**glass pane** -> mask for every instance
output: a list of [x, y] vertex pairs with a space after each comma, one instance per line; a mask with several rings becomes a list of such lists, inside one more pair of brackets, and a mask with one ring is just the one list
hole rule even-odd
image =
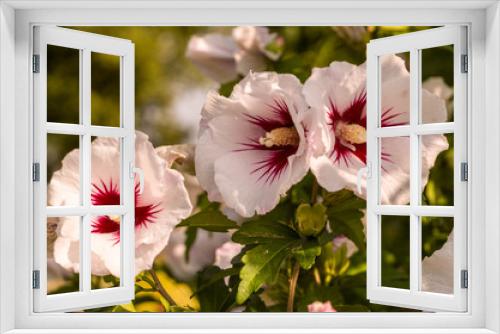
[[80, 50], [50, 45], [47, 45], [47, 122], [71, 123], [76, 124], [80, 123], [79, 110], [79, 82], [80, 60], [79, 58]]
[[121, 234], [120, 230], [122, 217], [118, 215], [104, 215], [100, 216], [91, 216], [91, 248], [92, 252], [91, 263], [91, 272], [92, 270], [91, 285], [92, 289], [101, 289], [121, 286], [120, 285], [121, 251], [120, 238]]
[[94, 125], [120, 127], [120, 57], [116, 56], [93, 52], [91, 55], [91, 123]]
[[410, 137], [389, 137], [379, 139], [380, 147], [380, 189], [379, 198], [380, 204], [393, 205], [405, 205], [409, 203], [410, 193]]
[[380, 127], [387, 127], [401, 125], [408, 125], [410, 117], [410, 85], [409, 70], [410, 52], [403, 52], [405, 53], [386, 55], [379, 58], [381, 75], [380, 80], [380, 100], [381, 102]]
[[422, 235], [422, 283], [421, 290], [430, 292], [452, 294], [453, 292], [453, 218], [449, 217], [421, 217]]
[[47, 206], [73, 206], [81, 204], [80, 187], [80, 167], [79, 136], [75, 135], [47, 134]]
[[91, 176], [91, 199], [92, 205], [121, 205], [120, 192], [120, 163], [121, 159], [120, 152], [121, 150], [120, 139], [111, 137], [92, 137]]
[[70, 216], [66, 217], [51, 217], [47, 218], [47, 294], [56, 294], [79, 291], [80, 245], [80, 237], [81, 217], [75, 216]]
[[381, 280], [381, 285], [385, 287], [391, 287], [405, 289], [409, 289], [410, 259], [410, 216], [381, 216], [381, 253], [382, 257]]
[[453, 97], [454, 75], [454, 49], [453, 45], [448, 45], [434, 48], [422, 49], [421, 54], [422, 87], [421, 102], [421, 113], [420, 117], [421, 123], [429, 123], [448, 122], [453, 121]]
[[453, 134], [447, 134], [445, 135], [426, 135], [420, 137], [422, 180], [422, 188], [421, 205], [447, 206], [454, 206], [454, 163]]

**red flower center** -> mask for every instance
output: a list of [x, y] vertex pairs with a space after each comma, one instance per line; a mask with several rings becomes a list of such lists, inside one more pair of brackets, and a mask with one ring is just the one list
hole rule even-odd
[[[357, 126], [350, 129], [359, 131], [361, 127], [366, 130], [366, 91], [362, 90], [360, 94], [356, 96], [347, 108], [342, 113], [331, 99], [328, 115], [328, 124], [332, 132], [335, 136], [335, 144], [330, 156], [336, 164], [343, 162], [346, 166], [350, 166], [350, 157], [356, 157], [364, 164], [366, 164], [366, 141], [360, 140], [359, 142], [355, 141], [346, 142], [343, 137], [345, 134], [346, 125], [353, 125]], [[381, 122], [382, 127], [401, 125], [406, 123], [398, 123], [393, 120], [402, 114], [392, 112], [392, 108], [388, 108], [382, 113]]]
[[[120, 205], [120, 193], [117, 185], [110, 179], [108, 183], [100, 179], [100, 184], [93, 183], [92, 188], [91, 201], [93, 205]], [[141, 205], [141, 196], [139, 193], [139, 185], [135, 184], [135, 228], [146, 227], [149, 223], [154, 223], [158, 213], [160, 212], [160, 203], [153, 204]], [[93, 219], [91, 233], [112, 233], [118, 243], [120, 239], [120, 217], [104, 215]]]
[[[273, 104], [269, 106], [271, 111], [270, 117], [257, 116], [246, 114], [244, 115], [250, 123], [259, 127], [263, 131], [253, 138], [249, 138], [247, 143], [240, 143], [244, 148], [236, 151], [246, 151], [250, 150], [257, 151], [262, 153], [262, 158], [255, 162], [255, 166], [251, 174], [259, 174], [258, 181], [263, 180], [267, 183], [271, 183], [280, 178], [283, 172], [288, 165], [288, 158], [297, 152], [298, 146], [298, 137], [288, 106], [284, 100], [280, 99], [275, 99]], [[266, 136], [271, 139], [273, 134], [280, 134], [285, 134], [280, 138], [273, 139], [280, 144], [274, 145], [269, 145], [269, 142], [263, 141], [263, 137], [267, 140]]]

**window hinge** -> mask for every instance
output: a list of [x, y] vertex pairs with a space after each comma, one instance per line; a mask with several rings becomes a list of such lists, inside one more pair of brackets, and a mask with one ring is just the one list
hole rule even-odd
[[32, 178], [34, 182], [36, 182], [40, 181], [40, 164], [38, 163], [33, 163], [32, 170]]
[[40, 55], [35, 54], [34, 56], [33, 54], [32, 65], [33, 73], [39, 73], [40, 71]]
[[463, 289], [467, 289], [468, 287], [468, 271], [466, 270], [462, 270], [461, 273], [461, 288]]
[[462, 162], [461, 165], [461, 181], [468, 181], [468, 163], [466, 162]]
[[468, 55], [464, 54], [465, 55], [461, 55], [461, 72], [464, 73], [468, 73]]
[[38, 270], [33, 270], [32, 277], [32, 288], [35, 289], [40, 289], [40, 271]]

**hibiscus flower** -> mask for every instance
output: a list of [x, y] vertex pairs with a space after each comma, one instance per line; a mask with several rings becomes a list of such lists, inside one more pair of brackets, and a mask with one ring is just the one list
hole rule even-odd
[[[311, 169], [321, 186], [330, 191], [335, 191], [345, 188], [355, 191], [357, 180], [357, 172], [366, 165], [366, 64], [358, 66], [344, 62], [332, 62], [328, 68], [316, 68], [304, 84], [304, 94], [309, 105], [321, 114], [326, 134], [329, 138], [329, 145], [324, 155], [311, 159]], [[390, 55], [382, 57], [381, 66], [382, 75], [381, 90], [382, 126], [385, 127], [409, 124], [409, 75], [403, 59], [397, 56]], [[409, 202], [409, 137], [398, 137], [381, 139], [382, 172], [381, 177], [381, 202], [385, 204], [405, 204]], [[422, 136], [422, 175], [423, 185], [427, 182], [429, 171], [439, 153], [448, 148], [448, 142], [443, 135]], [[425, 123], [436, 122], [445, 122], [447, 117], [444, 99], [423, 89], [422, 94], [422, 117]], [[363, 196], [366, 196], [366, 186], [363, 184]]]
[[[139, 195], [137, 183], [135, 189], [135, 267], [136, 273], [146, 269], [150, 269], [156, 256], [167, 244], [173, 227], [191, 213], [192, 207], [180, 173], [168, 168], [166, 161], [157, 155], [146, 134], [136, 131], [136, 165], [144, 171], [145, 179], [144, 192]], [[120, 148], [119, 141], [115, 138], [99, 137], [92, 141], [91, 148], [92, 187], [91, 200], [93, 205], [120, 205], [119, 173]], [[104, 215], [92, 217], [91, 228], [92, 275], [113, 275], [119, 277], [120, 271], [120, 222], [119, 217]], [[48, 195], [50, 205], [79, 205], [78, 166], [79, 149], [75, 149], [66, 155], [62, 162], [62, 168], [54, 173], [50, 181]], [[75, 272], [79, 272], [79, 217], [65, 217], [58, 220], [57, 237], [54, 246], [54, 259], [60, 266]]]
[[250, 217], [256, 214], [265, 214], [276, 206], [281, 196], [294, 184], [301, 180], [309, 170], [309, 159], [315, 152], [315, 147], [312, 143], [319, 130], [320, 125], [314, 113], [309, 110], [302, 94], [302, 87], [298, 79], [292, 75], [269, 72], [255, 73], [251, 72], [239, 83], [235, 86], [229, 99], [211, 91], [203, 108], [199, 136], [195, 156], [195, 164], [196, 174], [202, 187], [207, 191], [210, 200], [222, 202], [243, 217]]
[[236, 79], [238, 74], [245, 75], [251, 70], [256, 71], [261, 71], [265, 69], [266, 65], [266, 58], [275, 60], [280, 56], [279, 52], [271, 51], [269, 46], [277, 43], [278, 47], [282, 40], [278, 38], [276, 34], [272, 33], [265, 27], [242, 26], [233, 29], [232, 36], [227, 36], [215, 33], [191, 37], [186, 50], [186, 57], [192, 61], [200, 70], [203, 74], [220, 83], [228, 82]]

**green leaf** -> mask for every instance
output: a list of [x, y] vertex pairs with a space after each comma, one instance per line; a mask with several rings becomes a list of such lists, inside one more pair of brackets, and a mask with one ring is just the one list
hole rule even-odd
[[307, 241], [302, 244], [299, 248], [292, 250], [292, 253], [303, 269], [308, 270], [314, 265], [317, 256], [321, 254], [322, 249], [317, 241]]
[[289, 227], [281, 223], [273, 222], [264, 222], [260, 220], [255, 220], [244, 223], [233, 235], [231, 239], [235, 242], [242, 244], [254, 244], [269, 243], [282, 240], [297, 240], [299, 237], [296, 232]]
[[364, 227], [361, 220], [363, 216], [363, 212], [360, 210], [366, 207], [365, 201], [354, 195], [351, 191], [346, 190], [342, 190], [334, 193], [327, 193], [324, 197], [323, 203], [327, 208], [327, 215], [329, 219], [330, 227], [335, 235], [343, 235], [352, 240], [361, 251], [365, 251], [365, 240]]
[[240, 273], [240, 277], [241, 281], [238, 287], [236, 301], [239, 305], [243, 303], [266, 282], [271, 283], [275, 281], [279, 272], [281, 266], [286, 257], [290, 254], [289, 248], [294, 241], [274, 241], [276, 242], [258, 245], [250, 250], [243, 256], [242, 261], [244, 265]]
[[212, 272], [209, 277], [208, 275], [205, 280], [200, 281], [200, 283], [197, 289], [190, 298], [200, 293], [204, 290], [210, 287], [214, 284], [218, 282], [223, 280], [225, 277], [230, 276], [238, 275], [240, 271], [241, 268], [237, 267], [232, 267], [224, 270], [220, 270], [216, 272]]
[[198, 276], [197, 284], [200, 286], [205, 282], [213, 278], [214, 275], [218, 278], [210, 285], [210, 289], [204, 289], [200, 290], [197, 294], [198, 299], [200, 303], [200, 311], [205, 312], [220, 312], [222, 307], [226, 303], [226, 299], [230, 292], [224, 281], [224, 276], [220, 275], [221, 271], [220, 269], [214, 266], [211, 266], [202, 271]]
[[180, 227], [184, 226], [201, 228], [213, 232], [226, 232], [231, 229], [235, 229], [239, 226], [234, 222], [226, 217], [223, 213], [218, 210], [218, 205], [210, 205], [210, 206], [195, 214], [182, 221], [182, 222], [176, 226]]
[[185, 242], [185, 246], [186, 246], [184, 255], [186, 263], [187, 262], [189, 262], [189, 254], [192, 247], [196, 239], [197, 235], [197, 228], [195, 227], [191, 227], [191, 226], [186, 229], [185, 233], [186, 237]]

